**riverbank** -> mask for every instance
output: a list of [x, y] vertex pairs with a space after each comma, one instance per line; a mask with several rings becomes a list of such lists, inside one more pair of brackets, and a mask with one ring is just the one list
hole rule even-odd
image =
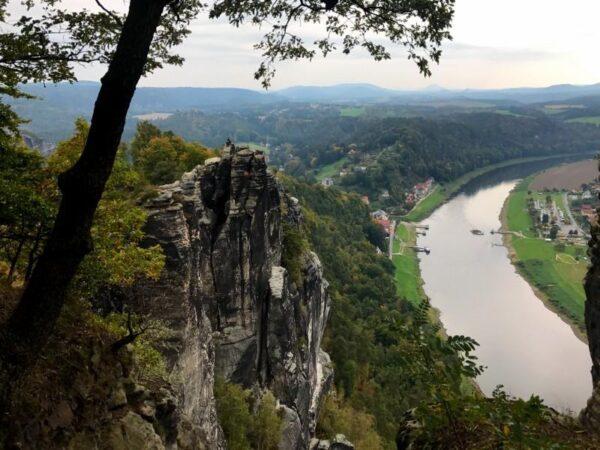
[[[411, 247], [417, 246], [417, 230], [415, 224], [406, 222], [401, 222], [397, 225], [393, 247], [393, 252], [392, 261], [395, 267], [395, 273], [394, 278], [398, 295], [417, 307], [422, 301], [429, 300], [423, 288], [423, 280], [421, 275], [418, 257], [415, 250]], [[433, 307], [430, 307], [430, 318], [431, 322], [440, 325], [440, 336], [447, 338], [446, 332], [440, 319], [440, 311]]]
[[460, 191], [467, 183], [478, 177], [494, 170], [520, 164], [539, 161], [564, 158], [568, 154], [559, 155], [513, 159], [482, 167], [467, 173], [452, 182], [442, 185], [439, 184], [435, 186], [433, 191], [418, 203], [413, 208], [410, 212], [402, 217], [402, 220], [409, 222], [419, 222], [430, 216], [436, 209], [447, 201]]
[[543, 302], [546, 307], [555, 313], [570, 326], [577, 337], [587, 344], [587, 338], [585, 330], [584, 313], [585, 294], [583, 288], [583, 279], [587, 270], [587, 262], [578, 256], [577, 246], [567, 244], [559, 245], [556, 241], [548, 242], [538, 237], [533, 230], [533, 223], [527, 209], [527, 200], [530, 196], [528, 191], [533, 175], [521, 181], [511, 192], [504, 202], [500, 215], [502, 229], [513, 233], [503, 235], [503, 243], [507, 247], [510, 259], [517, 272], [528, 282], [537, 297]]
[[423, 281], [421, 277], [419, 266], [419, 261], [415, 251], [412, 247], [416, 246], [416, 229], [414, 224], [402, 222], [397, 225], [393, 247], [393, 254], [392, 258], [395, 268], [395, 279], [397, 291], [399, 296], [416, 306], [420, 304], [426, 297], [423, 288]]

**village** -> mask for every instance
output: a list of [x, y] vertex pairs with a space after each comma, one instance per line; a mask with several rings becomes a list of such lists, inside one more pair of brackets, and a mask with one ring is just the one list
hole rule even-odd
[[567, 241], [576, 244], [585, 244], [589, 238], [590, 225], [597, 220], [596, 209], [599, 205], [598, 198], [600, 191], [600, 183], [595, 182], [588, 184], [584, 184], [580, 189], [564, 190], [558, 190], [528, 191], [527, 207], [538, 236], [547, 240]]
[[[420, 183], [415, 184], [406, 195], [406, 203], [408, 207], [413, 207], [431, 193], [434, 187], [434, 179], [431, 177]], [[392, 227], [393, 223], [390, 219], [388, 212], [382, 209], [379, 209], [371, 213], [372, 219], [381, 227], [388, 237], [394, 233]], [[362, 198], [364, 203], [368, 204], [368, 199], [364, 195]], [[384, 191], [381, 196], [389, 195], [388, 191]]]

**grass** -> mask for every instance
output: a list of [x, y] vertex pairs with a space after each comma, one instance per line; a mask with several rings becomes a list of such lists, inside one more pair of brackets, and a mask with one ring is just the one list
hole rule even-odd
[[600, 125], [600, 116], [587, 116], [583, 117], [580, 117], [568, 120], [567, 121], [567, 122], [572, 123], [582, 123], [587, 124]]
[[340, 116], [345, 117], [359, 117], [365, 114], [366, 110], [364, 107], [345, 107], [340, 110]]
[[433, 191], [424, 199], [416, 205], [409, 213], [402, 217], [402, 221], [417, 222], [424, 220], [451, 197], [455, 194], [468, 182], [477, 177], [493, 170], [518, 164], [555, 158], [563, 157], [566, 155], [555, 155], [553, 156], [533, 157], [512, 159], [498, 163], [482, 167], [467, 173], [452, 182], [442, 185], [437, 185]]
[[[393, 261], [395, 268], [395, 279], [398, 295], [416, 305], [417, 305], [426, 297], [422, 288], [422, 281], [420, 272], [419, 263], [416, 253], [413, 249], [404, 248], [401, 255], [393, 255]], [[402, 223], [396, 228], [396, 239], [393, 245], [394, 253], [398, 253], [401, 248], [401, 243], [411, 245], [415, 245], [416, 241], [415, 229]]]
[[[538, 238], [533, 229], [533, 224], [527, 209], [528, 187], [534, 177], [528, 177], [521, 182], [509, 196], [506, 207], [506, 226], [511, 231], [521, 232], [525, 237], [511, 236], [510, 243], [515, 255], [515, 263], [521, 273], [529, 282], [543, 293], [556, 308], [561, 315], [567, 318], [581, 329], [584, 330], [584, 310], [585, 294], [583, 288], [583, 279], [587, 270], [587, 264], [584, 260], [576, 261], [575, 257], [583, 255], [584, 248], [569, 244], [565, 244], [564, 250], [557, 250], [555, 242], [548, 242], [543, 239]], [[564, 208], [561, 194], [553, 193], [559, 207]], [[531, 194], [545, 200], [547, 193], [541, 192]]]
[[331, 177], [335, 175], [339, 174], [340, 170], [347, 161], [348, 163], [348, 157], [344, 157], [330, 164], [321, 167], [315, 175], [315, 177], [319, 182], [328, 177]]
[[517, 117], [528, 117], [522, 114], [515, 113], [511, 111], [504, 109], [497, 109], [493, 111], [497, 114], [510, 116]]

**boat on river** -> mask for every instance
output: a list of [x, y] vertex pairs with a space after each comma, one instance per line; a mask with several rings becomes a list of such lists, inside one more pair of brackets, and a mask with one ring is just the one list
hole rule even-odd
[[472, 229], [471, 232], [472, 234], [477, 235], [479, 236], [484, 235], [483, 231], [482, 231], [478, 229]]

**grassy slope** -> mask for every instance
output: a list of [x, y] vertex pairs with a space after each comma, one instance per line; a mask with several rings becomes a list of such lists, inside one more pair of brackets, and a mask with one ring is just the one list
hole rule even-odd
[[482, 167], [473, 171], [469, 172], [455, 180], [442, 186], [437, 185], [433, 192], [414, 207], [408, 214], [403, 217], [403, 221], [418, 222], [426, 219], [429, 215], [463, 187], [469, 181], [487, 172], [504, 167], [529, 162], [560, 157], [565, 155], [556, 155], [551, 157], [536, 157], [512, 159], [499, 163]]
[[[404, 248], [402, 255], [393, 255], [393, 261], [395, 268], [395, 281], [397, 288], [398, 295], [417, 306], [425, 297], [422, 287], [422, 282], [417, 255], [413, 249]], [[401, 247], [400, 241], [407, 243], [410, 245], [414, 245], [416, 241], [415, 229], [402, 223], [397, 226], [396, 235], [397, 238], [394, 243], [394, 253], [398, 253]]]
[[359, 117], [363, 115], [366, 111], [367, 110], [363, 107], [345, 107], [340, 110], [340, 116], [345, 117]]
[[509, 242], [515, 254], [516, 265], [527, 280], [547, 297], [560, 313], [572, 323], [583, 329], [585, 295], [583, 288], [583, 281], [587, 268], [587, 263], [583, 261], [575, 262], [576, 246], [566, 245], [564, 252], [557, 252], [554, 243], [539, 239], [532, 230], [532, 222], [527, 210], [527, 188], [533, 178], [529, 177], [519, 184], [507, 199], [505, 221], [509, 230], [520, 232], [526, 237], [511, 236]]
[[348, 157], [344, 157], [332, 163], [321, 167], [315, 175], [315, 177], [319, 182], [328, 177], [331, 177], [338, 174], [343, 165], [348, 161]]

